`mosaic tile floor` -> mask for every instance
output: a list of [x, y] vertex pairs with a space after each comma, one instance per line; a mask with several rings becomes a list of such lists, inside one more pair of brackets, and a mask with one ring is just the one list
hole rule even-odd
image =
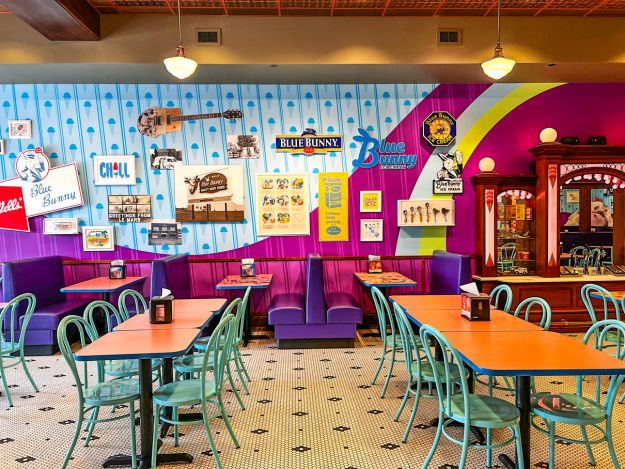
[[[243, 396], [248, 410], [240, 411], [231, 393], [226, 394], [233, 426], [241, 444], [241, 449], [234, 449], [221, 420], [214, 421], [212, 427], [224, 466], [230, 468], [314, 469], [318, 468], [347, 469], [397, 469], [420, 468], [436, 432], [428, 423], [437, 413], [437, 402], [431, 399], [422, 399], [408, 443], [402, 444], [401, 439], [409, 414], [408, 407], [399, 422], [392, 421], [405, 387], [406, 375], [403, 363], [397, 365], [386, 397], [380, 400], [381, 380], [371, 387], [381, 343], [375, 338], [364, 338], [365, 346], [359, 344], [353, 349], [277, 350], [272, 340], [254, 341], [243, 351], [252, 379], [250, 396]], [[29, 366], [42, 392], [34, 394], [22, 371], [11, 368], [8, 375], [15, 406], [7, 409], [5, 397], [0, 395], [0, 468], [59, 468], [73, 433], [77, 407], [73, 383], [64, 360], [59, 355], [51, 357], [32, 357]], [[98, 468], [106, 456], [129, 452], [129, 429], [127, 421], [97, 425], [90, 447], [77, 446], [70, 468]], [[163, 452], [190, 452], [195, 458], [193, 465], [165, 467], [215, 467], [202, 426], [183, 428], [180, 447], [174, 448], [171, 436], [164, 439]], [[556, 444], [557, 468], [590, 468], [584, 447]], [[430, 468], [453, 469], [459, 463], [460, 449], [443, 438]], [[531, 468], [547, 468], [547, 438], [533, 431]], [[621, 460], [625, 464], [625, 405], [617, 405], [614, 426], [616, 448]], [[574, 380], [568, 378], [537, 379], [537, 389], [574, 390]], [[595, 451], [598, 468], [612, 468], [606, 445], [598, 445]], [[471, 450], [467, 468], [484, 467], [485, 451]]]

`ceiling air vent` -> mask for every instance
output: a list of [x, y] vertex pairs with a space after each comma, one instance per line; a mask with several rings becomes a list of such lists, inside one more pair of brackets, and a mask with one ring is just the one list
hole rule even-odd
[[221, 46], [221, 29], [207, 29], [203, 28], [201, 29], [196, 29], [196, 43], [200, 45], [204, 45]]
[[451, 29], [447, 28], [445, 29], [437, 29], [437, 44], [442, 45], [462, 45], [462, 29], [456, 28]]

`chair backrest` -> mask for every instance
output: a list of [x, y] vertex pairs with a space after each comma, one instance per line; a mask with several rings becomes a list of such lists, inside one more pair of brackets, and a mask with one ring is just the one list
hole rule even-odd
[[324, 277], [322, 260], [320, 254], [309, 254], [307, 262], [306, 277], [306, 290], [305, 294], [306, 310], [306, 324], [325, 324], [327, 311], [325, 303], [324, 286]]
[[[495, 308], [500, 309], [506, 312], [510, 312], [513, 300], [513, 295], [512, 290], [510, 286], [505, 284], [500, 284], [491, 291], [489, 295], [491, 303]], [[502, 301], [502, 296], [504, 297]]]
[[[3, 342], [6, 341], [13, 344], [18, 343], [21, 350], [24, 343], [24, 339], [28, 324], [36, 307], [36, 299], [34, 295], [30, 293], [23, 293], [9, 301], [0, 312], [0, 350]], [[19, 323], [19, 316], [24, 316], [21, 329], [16, 337], [16, 330], [15, 326]], [[8, 329], [4, 330], [4, 324], [9, 324]]]
[[466, 284], [471, 281], [471, 263], [470, 256], [457, 254], [435, 249], [432, 256], [430, 271], [430, 294], [460, 294], [460, 285]]
[[122, 323], [124, 320], [113, 304], [102, 300], [96, 300], [88, 304], [84, 311], [83, 316], [85, 320], [94, 330], [97, 337], [98, 335], [96, 321], [96, 313], [99, 312], [104, 318], [106, 326], [106, 332], [112, 332], [114, 327]]
[[[454, 382], [451, 376], [453, 371], [457, 370], [461, 378], [460, 381], [461, 394], [463, 398], [463, 415], [466, 423], [470, 420], [470, 414], [468, 402], [469, 398], [469, 389], [465, 378], [466, 374], [463, 367], [461, 357], [443, 334], [434, 328], [428, 325], [423, 325], [420, 329], [420, 336], [423, 344], [434, 344], [435, 347], [440, 347], [442, 357], [438, 362], [434, 356], [431, 347], [424, 347], [424, 350], [433, 372], [441, 413], [445, 413], [450, 416], [452, 415], [451, 400], [452, 395], [457, 395], [454, 391], [454, 386], [449, 385]], [[449, 384], [447, 386], [443, 386], [444, 381]]]
[[[84, 362], [82, 380], [78, 371], [74, 355], [75, 351], [72, 348], [72, 341], [70, 341], [69, 336], [73, 336], [73, 333], [68, 334], [68, 329], [77, 329], [81, 348], [83, 348], [89, 343], [97, 340], [98, 336], [97, 331], [84, 318], [74, 315], [69, 315], [62, 319], [57, 329], [57, 341], [61, 352], [69, 367], [74, 378], [79, 397], [79, 402], [83, 402], [83, 390], [88, 387], [88, 374], [87, 362]], [[97, 382], [102, 382], [104, 379], [101, 362], [97, 362]]]
[[[121, 317], [124, 321], [130, 319], [130, 312], [133, 311], [137, 314], [144, 314], [148, 307], [144, 297], [137, 291], [133, 289], [126, 289], [119, 294], [118, 301], [118, 310]], [[131, 309], [129, 309], [127, 299], [131, 298]]]
[[598, 320], [596, 307], [590, 294], [597, 293], [602, 296], [603, 299], [597, 299], [594, 301], [599, 301], [603, 307], [603, 319], [608, 319], [609, 307], [613, 307], [616, 315], [616, 319], [620, 321], [620, 310], [618, 301], [614, 298], [608, 290], [600, 285], [590, 283], [582, 286], [580, 290], [582, 301], [590, 316], [592, 323], [596, 323]]
[[570, 251], [571, 258], [570, 262], [572, 266], [577, 267], [582, 264], [583, 257], [585, 257], [589, 250], [584, 246], [574, 246]]
[[242, 299], [239, 303], [237, 308], [236, 319], [236, 329], [235, 342], [239, 343], [243, 338], [243, 334], [245, 323], [245, 316], [246, 312], [249, 302], [249, 297], [251, 293], [251, 287], [248, 286], [246, 289]]
[[500, 260], [505, 261], [509, 261], [514, 260], [516, 253], [516, 244], [514, 243], [506, 243], [501, 246], [499, 250], [498, 250], [500, 254]]
[[231, 356], [234, 339], [236, 335], [235, 317], [232, 313], [233, 309], [239, 304], [240, 298], [230, 303], [226, 309], [219, 323], [214, 330], [211, 335], [204, 353], [201, 377], [201, 393], [202, 405], [205, 406], [206, 402], [206, 392], [209, 372], [213, 371], [212, 376], [214, 380], [216, 393], [220, 393], [222, 388], [224, 376], [225, 367]]
[[[605, 320], [594, 323], [587, 331], [583, 339], [583, 343], [588, 345], [589, 341], [595, 349], [602, 351], [608, 346], [611, 355], [620, 360], [625, 359], [625, 323], [617, 320]], [[610, 377], [608, 389], [602, 404], [602, 397], [604, 396], [605, 386], [601, 386], [601, 376], [595, 376], [594, 391], [593, 399], [596, 403], [601, 404], [605, 407], [607, 416], [611, 415], [614, 404], [619, 388], [625, 379], [625, 375], [614, 375]], [[577, 394], [583, 397], [583, 383], [588, 381], [589, 377], [579, 376], [577, 384]]]
[[390, 326], [392, 335], [395, 335], [395, 325], [391, 313], [389, 305], [387, 300], [378, 287], [374, 286], [371, 289], [372, 298], [378, 318], [380, 334], [385, 345], [386, 345], [387, 335], [387, 326]]
[[529, 321], [530, 315], [533, 309], [540, 308], [541, 312], [541, 319], [539, 324], [544, 330], [548, 331], [550, 327], [552, 314], [550, 306], [544, 298], [536, 297], [529, 297], [520, 302], [515, 309], [514, 316], [519, 317], [524, 310], [524, 317], [525, 321]]
[[151, 297], [160, 296], [163, 288], [167, 288], [171, 291], [174, 298], [183, 299], [191, 298], [191, 286], [190, 269], [187, 255], [174, 255], [152, 261], [151, 284]]
[[589, 253], [589, 266], [593, 267], [597, 267], [598, 263], [602, 259], [603, 255], [603, 250], [600, 248], [593, 248]]
[[421, 376], [421, 359], [422, 357], [421, 350], [417, 341], [410, 322], [403, 308], [396, 303], [393, 303], [393, 309], [396, 319], [404, 352], [405, 363], [407, 368], [408, 376]]
[[[7, 302], [24, 293], [32, 293], [36, 298], [38, 307], [44, 307], [65, 300], [65, 295], [59, 291], [65, 286], [62, 259], [61, 255], [3, 262], [2, 267], [2, 273], [3, 283], [2, 287], [3, 301]], [[26, 312], [20, 307], [17, 315], [14, 319], [15, 323], [13, 326], [17, 329], [19, 328], [19, 318]], [[9, 316], [6, 316], [4, 325], [6, 330], [10, 329]], [[45, 281], [34, 281], [34, 279], [45, 279]]]

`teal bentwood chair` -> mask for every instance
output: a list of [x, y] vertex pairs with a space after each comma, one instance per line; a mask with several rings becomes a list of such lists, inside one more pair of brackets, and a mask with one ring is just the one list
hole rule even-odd
[[[83, 318], [93, 329], [98, 336], [96, 324], [96, 319], [99, 315], [104, 317], [106, 328], [106, 333], [111, 333], [116, 324], [120, 324], [124, 321], [124, 317], [120, 314], [113, 304], [102, 300], [97, 300], [88, 304], [83, 314]], [[138, 360], [109, 360], [104, 363], [104, 374], [113, 378], [125, 378], [134, 376], [138, 376], [139, 370]], [[161, 373], [160, 371], [162, 362], [158, 359], [152, 359], [152, 372], [155, 373], [157, 379], [161, 384]]]
[[582, 264], [585, 257], [588, 253], [588, 249], [583, 246], [574, 246], [570, 251], [569, 266], [574, 267], [580, 267]]
[[[24, 341], [26, 330], [35, 308], [36, 303], [36, 299], [34, 295], [30, 293], [25, 293], [16, 297], [7, 303], [0, 313], [0, 375], [3, 387], [9, 406], [13, 406], [6, 379], [5, 370], [21, 364], [23, 369], [35, 392], [40, 392], [27, 367], [24, 355]], [[15, 326], [18, 324], [20, 311], [25, 311], [23, 320], [19, 336], [16, 336]], [[3, 326], [8, 315], [10, 326], [9, 330], [5, 331]], [[10, 363], [4, 364], [5, 360]], [[19, 356], [15, 356], [18, 352]]]
[[501, 246], [498, 250], [497, 268], [499, 272], [510, 272], [514, 266], [515, 257], [516, 257], [516, 243], [506, 243]]
[[[396, 353], [400, 353], [403, 351], [402, 340], [396, 329], [396, 325], [387, 300], [380, 290], [373, 285], [371, 292], [378, 319], [379, 329], [382, 341], [382, 353], [380, 357], [379, 364], [375, 373], [371, 384], [374, 385], [384, 364], [385, 360], [389, 360], [388, 371], [380, 396], [383, 399], [386, 393], [391, 377], [395, 361], [405, 361], [403, 360], [396, 360]], [[387, 356], [390, 354], [390, 361]], [[390, 328], [390, 334], [387, 333]]]
[[[234, 315], [233, 327], [235, 328], [235, 344], [231, 350], [231, 358], [226, 365], [225, 369], [232, 392], [233, 392], [241, 410], [245, 410], [245, 406], [242, 400], [233, 378], [230, 362], [234, 361], [237, 372], [244, 391], [249, 396], [249, 390], [243, 377], [236, 358], [236, 352], [233, 350], [237, 348], [240, 342], [238, 333], [245, 314], [245, 310], [243, 305], [244, 301], [238, 298], [231, 302], [223, 313], [222, 318], [227, 315]], [[180, 375], [192, 376], [202, 371], [204, 353], [200, 352], [177, 358], [173, 363], [175, 371]], [[204, 352], [210, 340], [210, 336], [201, 339], [209, 339], [203, 341], [199, 347], [196, 340], [195, 348], [202, 348]], [[236, 307], [236, 314], [234, 312]]]
[[[595, 466], [596, 462], [592, 450], [592, 446], [606, 441], [614, 468], [621, 469], [614, 447], [612, 431], [613, 411], [618, 389], [625, 379], [625, 375], [609, 376], [609, 381], [603, 380], [604, 388], [607, 384], [607, 392], [603, 401], [604, 389], [601, 388], [601, 376], [580, 376], [577, 380], [577, 390], [575, 394], [545, 392], [536, 394], [532, 400], [532, 427], [549, 436], [549, 469], [554, 468], [555, 440], [585, 445], [591, 466]], [[602, 350], [607, 346], [612, 347], [616, 344], [617, 350], [613, 355], [622, 361], [625, 357], [625, 323], [615, 320], [603, 320], [592, 325], [583, 338], [584, 344], [591, 346], [598, 350]], [[556, 424], [580, 427], [582, 439], [576, 439], [556, 433]], [[590, 378], [590, 388], [595, 390], [592, 394], [585, 395], [583, 386]], [[600, 436], [589, 439], [586, 427], [594, 428]], [[539, 418], [546, 424], [547, 430], [535, 422]]]
[[[124, 321], [129, 320], [131, 316], [130, 312], [134, 312], [136, 314], [142, 314], [146, 312], [148, 308], [147, 304], [143, 296], [138, 291], [131, 289], [126, 289], [119, 294], [118, 301], [118, 310], [120, 315]], [[127, 307], [130, 299], [131, 308]]]
[[[86, 422], [86, 430], [85, 447], [89, 446], [96, 423], [109, 422], [122, 419], [129, 419], [131, 455], [133, 468], [137, 467], [136, 455], [135, 418], [135, 403], [140, 400], [138, 379], [130, 378], [122, 378], [109, 381], [104, 380], [103, 368], [101, 362], [96, 362], [97, 372], [97, 383], [89, 386], [88, 377], [87, 362], [84, 363], [82, 380], [76, 365], [71, 343], [68, 338], [68, 329], [78, 330], [81, 348], [89, 342], [95, 341], [98, 337], [96, 330], [82, 317], [71, 315], [64, 318], [60, 323], [57, 330], [57, 337], [60, 350], [70, 369], [73, 376], [78, 394], [78, 416], [75, 432], [61, 469], [66, 469], [81, 432], [83, 423]], [[107, 418], [99, 418], [99, 411], [102, 406], [109, 407], [124, 405], [128, 405], [129, 413]]]
[[504, 311], [509, 313], [512, 305], [513, 299], [513, 294], [510, 285], [500, 284], [491, 291], [489, 295], [491, 304], [496, 308]]
[[[450, 381], [452, 371], [456, 370], [461, 375], [463, 366], [461, 358], [459, 354], [442, 333], [430, 326], [425, 325], [420, 328], [420, 335], [422, 343], [433, 343], [442, 350], [442, 363], [436, 361], [430, 347], [423, 348], [432, 368], [439, 400], [439, 415], [437, 431], [434, 441], [422, 468], [428, 468], [442, 435], [452, 442], [462, 446], [459, 469], [464, 469], [469, 448], [486, 449], [487, 468], [492, 466], [492, 450], [515, 443], [517, 452], [517, 468], [524, 469], [520, 435], [520, 412], [513, 404], [498, 398], [474, 394], [470, 394], [466, 379], [460, 379], [460, 393], [454, 393], [453, 387], [443, 387], [442, 383]], [[486, 444], [470, 444], [470, 430], [472, 426], [486, 429]], [[446, 428], [451, 422], [457, 422], [463, 424], [463, 440], [458, 440], [447, 433]], [[498, 443], [492, 443], [492, 431], [498, 429], [509, 430], [511, 435], [508, 439]]]
[[[428, 383], [429, 396], [432, 396], [432, 388], [435, 380], [431, 365], [428, 361], [421, 346], [421, 342], [414, 333], [410, 322], [406, 315], [405, 311], [395, 302], [393, 306], [403, 347], [408, 375], [408, 382], [405, 394], [398, 410], [393, 420], [398, 421], [404, 409], [410, 394], [414, 394], [415, 398], [412, 411], [410, 416], [401, 442], [406, 443], [415, 418], [421, 395], [422, 383]], [[453, 370], [450, 372], [452, 387], [458, 385], [461, 379], [459, 370]], [[448, 382], [446, 378], [442, 381], [446, 385]], [[442, 366], [442, 362], [437, 362], [437, 366]]]
[[[592, 323], [594, 324], [601, 320], [596, 313], [601, 313], [602, 307], [602, 320], [610, 319], [609, 316], [611, 312], [617, 320], [621, 320], [619, 300], [618, 302], [607, 289], [599, 285], [590, 283], [583, 285], [580, 290], [582, 301], [588, 312]], [[604, 346], [610, 346], [610, 343], [614, 343], [618, 338], [618, 334], [614, 332], [609, 332], [605, 341], [609, 343]], [[594, 292], [602, 296], [602, 300], [594, 299], [600, 302], [601, 306], [596, 306], [591, 296]]]
[[[231, 359], [232, 348], [237, 332], [235, 325], [235, 317], [231, 314], [224, 314], [221, 320], [211, 335], [204, 353], [200, 378], [172, 382], [158, 388], [153, 392], [154, 411], [153, 448], [158, 448], [159, 421], [164, 421], [174, 426], [174, 444], [177, 444], [177, 430], [179, 425], [191, 425], [203, 423], [217, 468], [222, 468], [218, 452], [210, 428], [210, 420], [221, 417], [236, 448], [240, 447], [231, 425], [222, 397], [222, 387], [226, 367]], [[178, 418], [180, 407], [187, 407], [201, 405], [202, 420], [185, 421]], [[157, 451], [153, 451], [151, 464], [153, 469], [157, 467]], [[172, 407], [172, 417], [168, 418], [165, 413], [161, 415], [161, 410]], [[208, 404], [216, 407], [216, 413], [209, 415]], [[212, 379], [207, 376], [212, 371]]]

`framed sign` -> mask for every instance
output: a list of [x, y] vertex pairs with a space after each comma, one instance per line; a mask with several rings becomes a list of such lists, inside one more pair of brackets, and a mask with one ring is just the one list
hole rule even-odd
[[0, 189], [0, 229], [29, 232], [30, 229], [25, 208], [22, 186], [2, 186]]
[[85, 226], [82, 231], [83, 237], [83, 251], [114, 251], [114, 232], [112, 226]]
[[136, 185], [136, 178], [135, 157], [131, 155], [127, 156], [116, 156], [93, 156], [94, 166], [94, 183], [96, 186], [100, 185]]
[[8, 120], [8, 135], [9, 139], [32, 139], [32, 122], [29, 120]]
[[423, 123], [423, 135], [430, 145], [435, 147], [442, 146], [447, 146], [453, 143], [456, 137], [456, 121], [450, 113], [438, 111], [430, 114]]
[[360, 232], [360, 242], [372, 242], [383, 241], [383, 219], [361, 219]]
[[360, 191], [360, 213], [378, 213], [382, 211], [382, 191]]
[[129, 222], [133, 223], [150, 221], [151, 217], [151, 195], [108, 195], [108, 212], [109, 222], [114, 223]]
[[310, 233], [309, 218], [308, 174], [281, 173], [256, 174], [256, 195], [258, 236], [308, 235]]
[[319, 241], [349, 241], [349, 224], [348, 183], [348, 172], [320, 172], [318, 176], [318, 185], [319, 207], [318, 211], [319, 223]]
[[243, 166], [236, 166], [181, 165], [175, 168], [175, 192], [176, 222], [242, 222], [244, 218], [244, 191]]
[[66, 235], [77, 234], [79, 233], [78, 224], [78, 218], [50, 218], [44, 218], [44, 234], [51, 235]]
[[75, 163], [50, 168], [50, 162], [40, 146], [34, 149], [29, 149], [19, 154], [16, 160], [16, 170], [18, 177], [0, 182], [0, 186], [20, 186], [23, 191], [25, 209], [28, 217], [36, 216], [77, 207], [84, 204], [77, 168]]

